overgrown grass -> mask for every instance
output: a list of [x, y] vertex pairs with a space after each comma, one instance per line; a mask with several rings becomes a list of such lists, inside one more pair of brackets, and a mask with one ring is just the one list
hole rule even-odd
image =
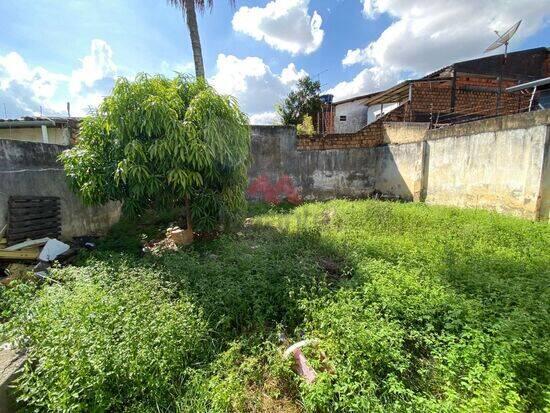
[[[140, 237], [152, 227], [121, 224], [93, 255], [77, 266], [55, 272], [63, 285], [43, 286], [34, 298], [30, 285], [0, 291], [1, 298], [8, 298], [2, 312], [12, 335], [28, 348], [31, 359], [18, 386], [28, 404], [38, 411], [237, 411], [379, 412], [416, 411], [522, 412], [550, 410], [550, 226], [486, 212], [373, 201], [334, 201], [293, 207], [253, 206], [252, 220], [241, 232], [209, 241], [199, 241], [189, 248], [155, 257], [137, 255]], [[304, 350], [319, 376], [314, 385], [305, 384], [282, 358], [280, 336], [284, 333], [291, 342], [305, 337], [319, 339], [319, 345]]]

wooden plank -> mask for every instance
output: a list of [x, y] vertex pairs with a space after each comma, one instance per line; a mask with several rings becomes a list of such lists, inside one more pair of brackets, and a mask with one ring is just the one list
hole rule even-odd
[[17, 200], [15, 201], [24, 200], [44, 200], [55, 199], [59, 199], [59, 197], [55, 196], [40, 196], [30, 195], [26, 196], [18, 195], [13, 195], [8, 198], [11, 200]]
[[8, 203], [13, 205], [15, 206], [19, 205], [32, 204], [36, 204], [36, 205], [52, 203], [60, 202], [60, 198], [50, 198], [48, 199], [10, 199], [9, 198]]
[[37, 204], [28, 203], [13, 205], [15, 204], [8, 204], [9, 208], [15, 210], [36, 209], [42, 210], [46, 209], [59, 208], [59, 203], [53, 202], [49, 203]]
[[6, 236], [8, 245], [13, 245], [26, 240], [46, 237], [55, 238], [61, 233], [60, 200], [59, 197], [45, 196], [27, 196], [13, 196], [8, 199], [8, 228]]
[[[23, 238], [23, 240], [30, 239], [34, 239], [49, 236], [48, 234], [60, 234], [60, 227], [52, 227], [50, 228], [44, 228], [29, 230], [25, 232], [18, 233], [16, 234], [12, 234], [12, 237], [7, 237], [7, 243], [13, 245], [13, 240]], [[37, 236], [37, 234], [47, 234], [42, 236]]]
[[17, 260], [37, 260], [40, 252], [39, 249], [28, 250], [16, 251], [7, 251], [0, 249], [0, 259]]
[[17, 222], [21, 221], [30, 220], [38, 218], [48, 218], [53, 216], [57, 217], [61, 215], [59, 209], [55, 209], [51, 211], [38, 211], [29, 210], [26, 214], [19, 211], [15, 213], [10, 212], [8, 219], [13, 222]]
[[22, 230], [35, 228], [37, 229], [49, 226], [57, 225], [61, 225], [61, 219], [57, 217], [51, 217], [53, 218], [35, 220], [31, 221], [11, 222], [10, 220], [9, 225], [8, 234], [19, 232]]
[[29, 240], [19, 243], [13, 245], [4, 249], [3, 251], [16, 251], [31, 248], [36, 248], [36, 246], [40, 246], [46, 244], [47, 242], [50, 238], [46, 237], [45, 238], [41, 238], [32, 240]]
[[46, 212], [42, 212], [30, 214], [18, 215], [10, 214], [10, 223], [14, 224], [20, 222], [25, 222], [34, 221], [42, 219], [59, 218], [59, 211], [48, 211]]
[[24, 237], [25, 239], [29, 238], [33, 239], [37, 237], [33, 236], [37, 233], [44, 233], [48, 234], [50, 233], [54, 233], [58, 234], [60, 231], [60, 225], [55, 224], [50, 226], [45, 226], [38, 228], [26, 228], [12, 232], [8, 232], [8, 243], [12, 243], [13, 239], [20, 238]]
[[16, 238], [11, 242], [6, 245], [14, 245], [14, 244], [26, 241], [28, 239], [34, 239], [39, 237], [58, 238], [59, 238], [60, 233], [56, 234], [48, 233], [42, 232], [44, 233], [37, 232], [32, 236], [20, 238]]

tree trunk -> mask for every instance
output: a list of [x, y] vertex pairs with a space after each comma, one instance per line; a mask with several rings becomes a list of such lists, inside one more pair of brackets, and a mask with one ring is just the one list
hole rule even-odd
[[190, 200], [188, 195], [186, 195], [184, 200], [185, 204], [185, 210], [186, 226], [186, 230], [190, 231], [192, 234], [192, 222], [191, 213]]
[[200, 38], [197, 21], [195, 8], [195, 4], [194, 0], [186, 0], [185, 3], [185, 10], [186, 20], [188, 28], [190, 35], [193, 54], [195, 67], [196, 77], [205, 79], [205, 74], [203, 62], [201, 45]]

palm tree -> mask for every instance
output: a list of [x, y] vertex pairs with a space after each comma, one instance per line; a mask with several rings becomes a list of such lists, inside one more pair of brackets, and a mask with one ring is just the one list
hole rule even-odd
[[[205, 78], [205, 75], [200, 38], [196, 16], [196, 9], [203, 13], [206, 7], [210, 9], [213, 7], [213, 0], [167, 0], [169, 4], [181, 10], [186, 20], [190, 36], [194, 60], [196, 76], [198, 78]], [[233, 7], [235, 4], [235, 0], [228, 0]]]

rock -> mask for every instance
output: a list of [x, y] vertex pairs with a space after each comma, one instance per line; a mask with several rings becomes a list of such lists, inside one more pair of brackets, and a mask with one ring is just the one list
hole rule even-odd
[[190, 245], [193, 241], [193, 234], [192, 230], [184, 230], [178, 227], [169, 228], [166, 235], [168, 239], [172, 240], [176, 245]]
[[3, 345], [0, 348], [0, 412], [6, 413], [17, 412], [14, 391], [10, 386], [19, 374], [27, 356], [18, 353], [9, 346]]

